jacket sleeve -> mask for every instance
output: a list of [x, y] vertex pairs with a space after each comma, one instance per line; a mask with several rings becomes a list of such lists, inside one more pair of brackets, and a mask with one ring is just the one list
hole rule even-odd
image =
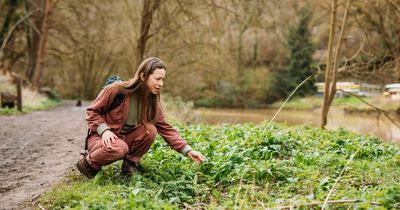
[[173, 149], [185, 155], [193, 149], [188, 145], [186, 141], [181, 138], [177, 130], [170, 125], [170, 124], [166, 122], [164, 113], [162, 109], [160, 107], [160, 115], [155, 125], [157, 130], [157, 131], [170, 146]]
[[103, 132], [110, 129], [110, 127], [106, 124], [104, 119], [103, 118], [103, 114], [111, 105], [118, 92], [117, 88], [115, 88], [108, 86], [103, 89], [98, 95], [96, 99], [92, 102], [86, 110], [86, 121], [87, 121], [90, 132], [91, 133], [92, 133], [96, 132], [101, 136]]

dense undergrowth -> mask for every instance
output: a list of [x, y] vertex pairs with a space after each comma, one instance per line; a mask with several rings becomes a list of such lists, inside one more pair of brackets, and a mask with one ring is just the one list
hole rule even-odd
[[206, 125], [176, 125], [182, 136], [195, 148], [200, 151], [208, 158], [208, 162], [197, 166], [187, 158], [170, 149], [161, 139], [157, 139], [142, 161], [143, 173], [127, 178], [120, 175], [120, 161], [108, 166], [93, 180], [86, 180], [81, 176], [76, 174], [68, 177], [63, 184], [46, 193], [39, 201], [40, 205], [53, 209], [61, 209], [65, 208], [82, 209], [177, 209], [185, 208], [204, 209], [243, 209], [272, 207], [292, 205], [301, 205], [303, 209], [320, 208], [322, 204], [312, 206], [307, 204], [317, 201], [324, 201], [335, 180], [346, 165], [346, 170], [332, 191], [329, 200], [358, 200], [345, 204], [329, 204], [328, 208], [375, 208], [382, 209], [399, 207], [400, 199], [400, 151], [398, 146], [387, 144], [376, 138], [358, 135], [341, 129], [337, 131], [327, 131], [307, 126], [289, 127], [274, 125], [267, 129], [265, 124], [245, 124], [212, 126]]

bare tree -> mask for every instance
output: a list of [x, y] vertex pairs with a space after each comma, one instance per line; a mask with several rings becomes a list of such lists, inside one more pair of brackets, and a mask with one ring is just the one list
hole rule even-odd
[[327, 121], [327, 116], [331, 105], [336, 93], [336, 87], [339, 56], [342, 41], [344, 32], [346, 25], [348, 15], [348, 11], [350, 6], [351, 1], [347, 0], [346, 6], [345, 8], [339, 35], [337, 43], [336, 43], [334, 55], [332, 56], [333, 50], [334, 52], [333, 44], [335, 37], [336, 24], [337, 0], [332, 0], [331, 7], [330, 34], [329, 35], [328, 49], [327, 66], [325, 72], [325, 83], [324, 100], [323, 104], [322, 113], [321, 127], [325, 128]]
[[[151, 27], [156, 10], [160, 7], [161, 1], [159, 0], [144, 0], [143, 5], [143, 7], [141, 15], [141, 19], [140, 30], [138, 40], [137, 40], [134, 66], [138, 66], [141, 61], [143, 60], [146, 48], [146, 44], [149, 38], [150, 38], [155, 34], [150, 34], [150, 27]], [[134, 68], [133, 73], [137, 70], [135, 69]]]
[[[72, 0], [59, 2], [54, 9], [55, 15], [51, 18], [52, 29], [52, 36], [49, 36], [49, 45], [48, 52], [50, 59], [48, 59], [48, 65], [54, 66], [54, 71], [46, 73], [46, 78], [55, 78], [50, 81], [56, 83], [61, 87], [57, 90], [64, 95], [70, 97], [90, 99], [96, 96], [107, 77], [120, 66], [123, 45], [119, 39], [117, 28], [114, 23], [118, 21], [116, 14], [106, 11], [113, 11], [113, 4], [107, 1], [102, 1], [101, 4], [94, 4], [89, 0]], [[67, 86], [69, 88], [62, 88]]]
[[[381, 2], [377, 2], [373, 1], [362, 4], [357, 7], [359, 12], [358, 15], [354, 15], [357, 21], [359, 28], [363, 31], [367, 41], [368, 52], [375, 57], [371, 59], [378, 61], [379, 57], [383, 57], [380, 62], [391, 62], [395, 65], [393, 67], [396, 73], [396, 77], [390, 77], [392, 78], [391, 82], [400, 82], [400, 28], [399, 24], [400, 18], [400, 1], [386, 0]], [[391, 69], [381, 69], [380, 72], [389, 70]], [[388, 59], [390, 57], [393, 59]]]

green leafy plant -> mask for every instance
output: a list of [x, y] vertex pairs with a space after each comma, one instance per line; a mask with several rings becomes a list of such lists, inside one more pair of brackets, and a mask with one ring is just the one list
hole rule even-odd
[[191, 125], [175, 124], [181, 134], [195, 148], [200, 151], [208, 158], [208, 162], [198, 165], [170, 149], [160, 138], [155, 141], [149, 153], [145, 155], [141, 164], [144, 172], [129, 178], [120, 175], [120, 161], [103, 168], [102, 172], [93, 180], [83, 180], [80, 175], [75, 174], [66, 179], [67, 184], [63, 184], [46, 193], [39, 201], [41, 205], [53, 209], [75, 208], [76, 209], [179, 209], [184, 208], [205, 209], [263, 208], [290, 205], [296, 205], [302, 208], [320, 207], [332, 186], [352, 154], [358, 151], [349, 163], [346, 171], [340, 178], [328, 200], [355, 200], [344, 204], [327, 204], [332, 208], [336, 205], [340, 207], [367, 208], [371, 205], [394, 208], [398, 206], [398, 186], [400, 174], [398, 167], [400, 160], [400, 151], [397, 146], [386, 144], [373, 137], [361, 136], [342, 129], [335, 131], [322, 130], [308, 126], [287, 127], [274, 124], [265, 130], [266, 123], [259, 124], [225, 125], [212, 126], [199, 124]]

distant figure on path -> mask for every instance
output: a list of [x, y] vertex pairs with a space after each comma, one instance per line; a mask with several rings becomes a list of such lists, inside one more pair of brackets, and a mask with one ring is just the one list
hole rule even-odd
[[129, 176], [138, 171], [138, 164], [144, 154], [147, 153], [158, 132], [171, 147], [171, 148], [183, 154], [188, 156], [197, 163], [207, 160], [202, 154], [194, 150], [181, 138], [176, 129], [166, 122], [164, 113], [160, 103], [160, 92], [165, 78], [166, 70], [164, 63], [160, 59], [152, 57], [143, 61], [138, 68], [133, 78], [126, 81], [117, 81], [105, 86], [104, 88], [86, 110], [86, 118], [89, 128], [89, 132], [87, 140], [87, 155], [77, 162], [77, 167], [87, 178], [94, 178], [102, 166], [110, 164], [115, 161], [123, 159], [122, 168], [122, 173]]

